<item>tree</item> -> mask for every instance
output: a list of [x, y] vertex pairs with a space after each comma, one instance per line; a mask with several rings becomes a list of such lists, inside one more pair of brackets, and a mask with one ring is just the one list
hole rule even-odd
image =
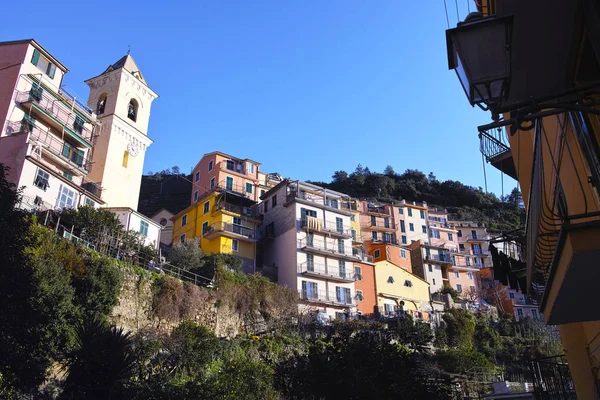
[[198, 244], [194, 240], [189, 240], [182, 243], [178, 242], [174, 243], [168, 254], [168, 261], [178, 267], [187, 270], [200, 270], [206, 264], [205, 255]]
[[64, 390], [60, 399], [101, 399], [118, 398], [123, 391], [129, 379], [135, 372], [135, 363], [132, 337], [121, 329], [109, 326], [101, 320], [94, 318], [77, 326], [77, 346], [69, 355], [66, 364], [67, 374]]
[[423, 352], [427, 350], [434, 338], [433, 332], [429, 323], [418, 320], [414, 320], [411, 316], [407, 315], [397, 320], [396, 333], [397, 331], [399, 342], [419, 352]]
[[384, 170], [384, 174], [388, 176], [392, 176], [392, 178], [395, 174], [395, 172], [392, 166], [391, 165], [387, 165]]
[[335, 183], [345, 183], [348, 179], [348, 173], [344, 171], [340, 170], [341, 171], [335, 171], [332, 177], [332, 182]]
[[452, 347], [472, 347], [475, 328], [475, 322], [472, 314], [465, 310], [457, 308], [452, 308], [447, 310], [443, 315], [442, 318], [446, 326], [445, 328], [447, 336], [448, 345]]

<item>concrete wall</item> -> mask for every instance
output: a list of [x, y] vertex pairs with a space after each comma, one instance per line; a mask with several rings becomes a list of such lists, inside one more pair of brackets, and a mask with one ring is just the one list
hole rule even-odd
[[[382, 310], [387, 300], [398, 301], [405, 301], [404, 310], [411, 310], [422, 311], [430, 300], [429, 291], [429, 284], [418, 277], [399, 267], [387, 261], [375, 262], [375, 276], [378, 300], [378, 305]], [[412, 286], [406, 286], [409, 280]], [[391, 276], [393, 282], [389, 281]]]
[[355, 266], [361, 268], [361, 275], [362, 279], [357, 279], [354, 284], [356, 291], [362, 291], [363, 301], [357, 300], [357, 310], [366, 315], [376, 313], [377, 309], [377, 301], [375, 277], [375, 271], [373, 265], [361, 263], [354, 263]]

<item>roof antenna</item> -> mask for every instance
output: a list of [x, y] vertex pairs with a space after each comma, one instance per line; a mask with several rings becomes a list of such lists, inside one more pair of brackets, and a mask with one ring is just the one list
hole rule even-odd
[[131, 50], [131, 45], [128, 45], [128, 50], [127, 55], [129, 55]]

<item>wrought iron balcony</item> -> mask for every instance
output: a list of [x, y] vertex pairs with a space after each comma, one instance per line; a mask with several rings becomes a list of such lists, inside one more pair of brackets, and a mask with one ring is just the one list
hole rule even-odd
[[87, 147], [91, 147], [93, 140], [92, 130], [85, 126], [87, 122], [76, 113], [70, 105], [64, 103], [63, 99], [54, 97], [46, 94], [46, 90], [41, 89], [33, 89], [29, 91], [16, 93], [16, 101], [26, 108], [30, 108], [47, 123], [62, 131], [63, 129], [81, 143]]
[[295, 201], [312, 206], [319, 207], [319, 208], [335, 212], [343, 215], [350, 216], [354, 215], [354, 213], [340, 206], [341, 200], [333, 199], [326, 199], [325, 197], [306, 192], [298, 191], [293, 191], [286, 195], [285, 207], [291, 204]]
[[329, 246], [327, 242], [314, 239], [308, 241], [306, 238], [299, 240], [299, 246], [303, 251], [311, 253], [339, 258], [351, 261], [358, 261], [360, 258], [352, 253], [349, 246], [347, 249], [346, 246], [340, 247], [336, 244], [331, 243]]
[[101, 199], [102, 193], [103, 188], [102, 188], [100, 183], [89, 181], [84, 178], [82, 182], [81, 186], [85, 191], [94, 196]]
[[504, 128], [492, 128], [488, 129], [481, 129], [479, 133], [480, 143], [480, 151], [485, 157], [487, 162], [491, 163], [496, 168], [502, 171], [516, 180], [518, 180], [509, 142]]
[[226, 212], [237, 215], [247, 218], [257, 218], [252, 207], [243, 207], [224, 202], [220, 202], [212, 207], [211, 215], [213, 216], [220, 212]]
[[30, 141], [40, 145], [43, 152], [49, 155], [56, 162], [78, 175], [85, 175], [89, 170], [91, 165], [91, 161], [86, 153], [75, 148], [62, 140], [52, 133], [43, 131], [36, 126], [33, 126], [23, 120], [22, 122], [8, 122], [6, 130], [7, 134], [28, 133]]
[[244, 163], [245, 162], [241, 162], [230, 160], [224, 160], [219, 163], [220, 165], [220, 169], [235, 172], [239, 174], [246, 175], [246, 169]]
[[307, 217], [300, 220], [301, 228], [313, 232], [317, 232], [321, 233], [326, 234], [332, 237], [347, 238], [352, 238], [352, 230], [350, 226], [343, 225], [339, 225], [336, 221], [325, 221], [325, 223], [320, 219], [313, 217]]
[[377, 214], [382, 215], [389, 216], [390, 213], [389, 212], [386, 208], [385, 206], [367, 206], [367, 213], [373, 214]]
[[339, 296], [334, 292], [329, 292], [322, 290], [310, 291], [312, 290], [299, 290], [299, 295], [300, 299], [308, 302], [350, 307], [356, 305], [355, 299], [351, 295], [347, 298], [344, 296]]
[[361, 249], [357, 248], [353, 248], [352, 251], [353, 256], [359, 259], [363, 262], [369, 263], [373, 263], [374, 262], [373, 257], [372, 255], [367, 254]]
[[219, 236], [225, 236], [237, 239], [249, 241], [253, 242], [256, 241], [256, 236], [255, 229], [235, 224], [228, 223], [224, 222], [216, 222], [209, 226], [207, 230], [203, 232], [203, 237], [207, 239], [212, 239]]
[[303, 262], [298, 264], [298, 273], [303, 275], [324, 278], [328, 280], [342, 282], [352, 282], [357, 280], [351, 264], [346, 268], [342, 269], [337, 265], [331, 265], [316, 263]]
[[[232, 182], [230, 183], [226, 181], [228, 180], [223, 180], [218, 183], [217, 188], [229, 191], [245, 197], [249, 197], [252, 198], [253, 196], [253, 192], [247, 192], [246, 189], [245, 185], [236, 184]], [[251, 185], [253, 185], [253, 189], [252, 189], [254, 192], [254, 184]]]
[[441, 263], [448, 263], [453, 264], [453, 262], [452, 258], [450, 254], [436, 254], [432, 255], [426, 255], [426, 260], [429, 261]]

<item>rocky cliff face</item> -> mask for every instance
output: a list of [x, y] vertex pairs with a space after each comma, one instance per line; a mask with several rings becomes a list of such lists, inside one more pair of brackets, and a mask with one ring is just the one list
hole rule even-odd
[[110, 318], [112, 323], [134, 333], [147, 329], [154, 329], [168, 333], [184, 319], [190, 319], [214, 331], [217, 336], [224, 337], [232, 337], [242, 332], [244, 327], [243, 321], [237, 312], [226, 306], [217, 307], [217, 299], [214, 291], [202, 288], [195, 288], [199, 295], [193, 305], [187, 305], [190, 310], [183, 316], [168, 318], [160, 318], [157, 314], [154, 304], [153, 281], [152, 275], [145, 273], [139, 274], [132, 269], [125, 269], [118, 305], [113, 310]]

